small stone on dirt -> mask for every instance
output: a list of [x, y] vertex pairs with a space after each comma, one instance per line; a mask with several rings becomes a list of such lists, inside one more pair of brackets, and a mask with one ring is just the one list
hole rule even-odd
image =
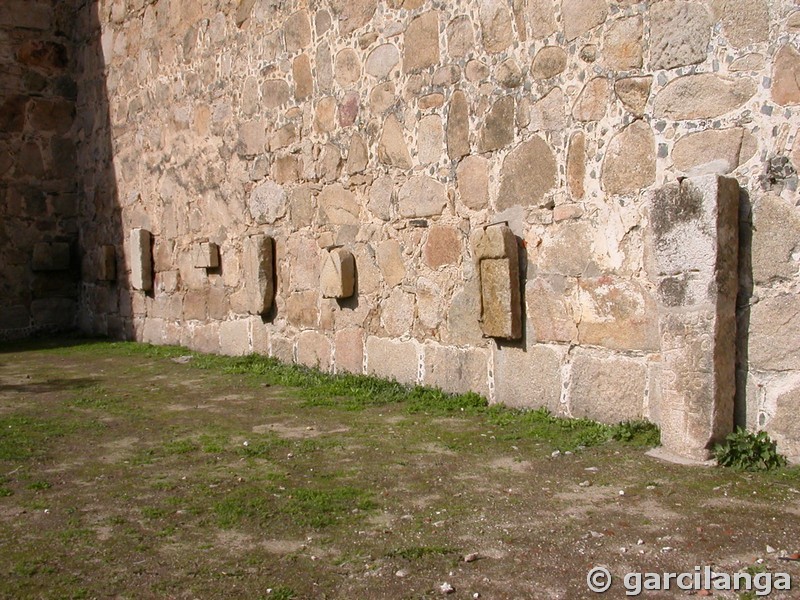
[[455, 588], [450, 584], [446, 582], [439, 587], [440, 592], [444, 595], [450, 594], [455, 592]]
[[479, 558], [479, 554], [477, 553], [470, 553], [464, 556], [464, 562], [470, 563], [475, 561]]

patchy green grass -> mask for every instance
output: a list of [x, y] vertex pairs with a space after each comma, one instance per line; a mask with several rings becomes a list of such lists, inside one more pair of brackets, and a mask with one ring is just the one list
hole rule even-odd
[[123, 400], [110, 394], [106, 389], [99, 385], [94, 385], [79, 390], [67, 404], [73, 407], [98, 410], [107, 410], [113, 407], [119, 407]]
[[44, 480], [39, 480], [31, 483], [27, 485], [27, 489], [31, 490], [35, 490], [42, 491], [50, 489], [53, 485], [49, 482]]
[[437, 556], [452, 555], [458, 555], [461, 550], [447, 546], [411, 546], [387, 552], [387, 557], [394, 558], [399, 558], [410, 561], [418, 560], [431, 555]]
[[276, 435], [268, 432], [268, 434], [258, 434], [249, 436], [249, 439], [244, 441], [241, 446], [237, 448], [237, 453], [243, 457], [256, 458], [270, 458], [279, 450], [283, 451], [287, 448], [291, 446], [291, 442]]
[[300, 488], [288, 490], [273, 486], [246, 484], [225, 493], [224, 497], [214, 503], [213, 509], [218, 525], [224, 528], [235, 528], [246, 524], [265, 530], [278, 526], [279, 522], [290, 523], [294, 526], [316, 529], [322, 529], [336, 524], [351, 523], [360, 520], [364, 515], [378, 507], [369, 492], [349, 486], [341, 486], [328, 489], [308, 489]]
[[219, 454], [224, 453], [229, 444], [229, 437], [223, 434], [204, 434], [199, 436], [198, 441], [201, 451], [207, 454]]
[[230, 357], [194, 354], [178, 348], [168, 347], [156, 348], [141, 344], [136, 349], [148, 356], [169, 357], [188, 355], [193, 357], [190, 364], [199, 369], [214, 370], [246, 376], [255, 384], [291, 388], [292, 395], [302, 400], [304, 407], [329, 407], [352, 411], [359, 411], [392, 404], [402, 404], [409, 415], [441, 416], [452, 415], [468, 416], [486, 415], [490, 423], [501, 429], [500, 435], [507, 439], [533, 438], [550, 443], [554, 447], [566, 450], [593, 446], [613, 440], [641, 448], [657, 446], [660, 442], [660, 434], [656, 425], [643, 421], [631, 421], [610, 426], [584, 419], [566, 419], [552, 415], [547, 409], [519, 410], [496, 405], [490, 407], [486, 399], [476, 393], [450, 394], [438, 389], [421, 386], [409, 386], [368, 376], [347, 374], [332, 375], [297, 365], [285, 365], [272, 358], [253, 354], [242, 357]]
[[581, 448], [592, 447], [613, 440], [639, 448], [653, 447], [660, 443], [660, 433], [656, 425], [642, 421], [629, 421], [614, 425], [606, 425], [585, 419], [568, 419], [552, 415], [546, 408], [531, 410], [518, 410], [494, 405], [489, 412], [489, 422], [497, 428], [501, 437], [508, 440], [520, 440], [526, 438], [531, 438], [548, 443], [555, 448], [572, 451]]
[[[641, 421], [609, 426], [582, 420], [565, 420], [544, 410], [523, 411], [491, 406], [477, 394], [456, 395], [364, 377], [330, 375], [260, 357], [205, 357], [181, 349], [122, 343], [70, 341], [67, 345], [28, 343], [0, 353], [0, 493], [0, 597], [201, 597], [414, 599], [436, 598], [444, 580], [456, 586], [456, 598], [584, 597], [588, 561], [608, 564], [612, 570], [647, 570], [655, 563], [676, 573], [713, 556], [727, 572], [741, 568], [736, 557], [761, 555], [766, 544], [793, 552], [800, 528], [786, 507], [794, 507], [800, 494], [800, 472], [794, 467], [759, 474], [668, 466], [643, 455], [642, 448], [658, 443], [658, 429]], [[466, 563], [460, 557], [475, 553], [482, 559]], [[770, 564], [770, 570], [794, 565]]]
[[323, 528], [345, 520], [351, 519], [363, 512], [374, 510], [378, 506], [373, 500], [370, 492], [350, 486], [343, 486], [330, 489], [295, 489], [282, 509], [283, 514], [287, 515], [297, 524], [314, 528]]
[[79, 424], [74, 422], [68, 422], [52, 419], [32, 417], [22, 414], [12, 414], [5, 416], [0, 416], [0, 461], [24, 461], [44, 457], [49, 449], [52, 441], [62, 437], [79, 429]]
[[276, 499], [274, 495], [277, 490], [251, 485], [244, 485], [230, 491], [213, 504], [213, 511], [216, 517], [216, 521], [219, 526], [225, 528], [232, 528], [244, 525], [254, 526], [259, 529], [266, 529], [271, 521], [277, 513]]
[[170, 455], [179, 455], [192, 453], [200, 450], [200, 444], [196, 441], [192, 439], [177, 439], [165, 443], [162, 448], [163, 455], [169, 456]]
[[166, 508], [160, 507], [143, 507], [141, 510], [142, 516], [147, 519], [153, 520], [158, 519], [163, 519], [172, 512], [174, 512]]
[[259, 596], [263, 600], [295, 600], [297, 597], [293, 589], [289, 587], [280, 585], [280, 586], [268, 588], [272, 591], [266, 596]]

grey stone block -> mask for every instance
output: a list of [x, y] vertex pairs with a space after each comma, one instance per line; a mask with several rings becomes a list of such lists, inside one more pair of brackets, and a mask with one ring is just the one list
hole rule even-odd
[[355, 260], [352, 253], [343, 248], [334, 248], [323, 255], [323, 264], [320, 276], [320, 285], [323, 298], [347, 298], [353, 295], [355, 282]]
[[27, 328], [30, 324], [30, 313], [27, 307], [23, 305], [17, 305], [15, 306], [7, 307], [0, 310], [0, 330]]
[[644, 416], [644, 404], [646, 385], [646, 368], [643, 359], [634, 359], [588, 351], [580, 351], [572, 361], [569, 387], [570, 413], [573, 417], [587, 418], [607, 423], [615, 423], [627, 420], [639, 419]]
[[795, 460], [800, 459], [800, 410], [800, 387], [795, 387], [798, 383], [794, 381], [795, 385], [784, 386], [777, 394], [774, 401], [774, 414], [770, 420], [764, 424], [764, 428], [778, 443], [778, 450]]
[[532, 345], [526, 349], [511, 347], [494, 347], [493, 352], [493, 371], [495, 383], [495, 401], [513, 407], [534, 409], [544, 407], [557, 414], [563, 413], [560, 402], [562, 387], [561, 364], [566, 351], [560, 346]]
[[193, 267], [200, 268], [210, 269], [219, 267], [219, 249], [216, 243], [210, 242], [198, 242], [193, 249]]
[[412, 384], [417, 383], [418, 373], [418, 354], [416, 344], [410, 341], [401, 341], [370, 336], [366, 342], [367, 365], [366, 369], [368, 374], [395, 380], [401, 383]]
[[147, 291], [152, 291], [153, 285], [152, 234], [148, 231], [140, 228], [136, 228], [131, 231], [129, 241], [130, 266], [131, 270], [131, 285], [133, 289]]
[[748, 356], [751, 369], [762, 371], [784, 371], [800, 369], [800, 298], [797, 294], [792, 293], [763, 298], [752, 306], [750, 314]]
[[31, 315], [35, 326], [40, 327], [60, 329], [68, 329], [74, 327], [77, 311], [77, 306], [74, 300], [62, 298], [50, 298], [48, 299], [34, 300], [31, 304]]
[[436, 387], [450, 393], [458, 393], [475, 392], [488, 398], [489, 394], [488, 381], [488, 371], [490, 354], [488, 350], [480, 348], [470, 348], [464, 349], [451, 346], [431, 345], [424, 346], [424, 360], [425, 370], [423, 384], [429, 386]]
[[242, 356], [250, 353], [250, 345], [249, 324], [247, 319], [234, 320], [224, 321], [220, 324], [219, 333], [220, 350], [222, 354], [233, 356]]
[[263, 314], [271, 310], [274, 294], [274, 248], [273, 239], [262, 234], [257, 234], [244, 239], [243, 265], [244, 283], [247, 294], [247, 306], [249, 314]]
[[35, 271], [59, 271], [68, 270], [70, 266], [70, 245], [66, 242], [39, 242], [34, 247], [31, 267]]
[[737, 291], [739, 186], [735, 179], [714, 175], [707, 175], [670, 184], [659, 190], [650, 199], [648, 240], [650, 260], [648, 267], [650, 278], [658, 286], [661, 350], [664, 358], [659, 378], [662, 443], [669, 451], [688, 458], [703, 460], [709, 457], [711, 448], [732, 430], [735, 387], [736, 330], [735, 309]]
[[302, 331], [297, 338], [297, 362], [306, 366], [326, 372], [330, 370], [332, 353], [330, 340], [324, 335], [315, 331]]
[[500, 224], [487, 227], [478, 238], [476, 245], [476, 254], [479, 259], [480, 284], [482, 305], [481, 322], [483, 334], [488, 337], [515, 339], [522, 337], [522, 306], [520, 284], [518, 251], [516, 238], [508, 226]]
[[35, 30], [46, 31], [51, 28], [53, 13], [52, 6], [47, 2], [43, 2], [32, 0], [4, 0], [0, 5], [0, 26], [16, 27]]
[[112, 281], [116, 280], [116, 248], [112, 245], [103, 245], [98, 250], [98, 261], [97, 265], [98, 271], [97, 278], [101, 281]]

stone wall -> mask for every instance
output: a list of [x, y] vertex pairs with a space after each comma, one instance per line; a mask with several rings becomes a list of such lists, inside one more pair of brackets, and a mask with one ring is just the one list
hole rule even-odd
[[[610, 421], [644, 417], [663, 425], [670, 450], [698, 457], [737, 422], [770, 431], [790, 455], [800, 455], [800, 304], [796, 245], [800, 231], [797, 198], [800, 12], [790, 0], [733, 0], [634, 2], [627, 0], [308, 0], [102, 0], [82, 8], [78, 134], [85, 203], [81, 208], [84, 279], [81, 324], [88, 330], [230, 354], [258, 352], [327, 370], [369, 373], [459, 391], [474, 390], [497, 402]], [[350, 298], [323, 297], [319, 280], [329, 247], [338, 245], [356, 257], [355, 294]], [[484, 337], [488, 297], [514, 303], [519, 296], [519, 324], [510, 318], [507, 339]], [[478, 250], [487, 225], [506, 221], [519, 246], [509, 255], [488, 258]], [[255, 233], [274, 239], [274, 281], [266, 281], [265, 262], [254, 271], [248, 248]], [[274, 289], [266, 314], [255, 314], [247, 273], [259, 273], [261, 296]], [[504, 260], [488, 296], [482, 260]], [[152, 232], [152, 244], [128, 243], [134, 228]], [[108, 247], [116, 257], [118, 281], [108, 281]], [[152, 258], [152, 286], [142, 279], [142, 260]], [[220, 253], [217, 267], [205, 260], [212, 246]]]
[[52, 0], [4, 0], [0, 6], [0, 340], [25, 336], [34, 333], [74, 327], [79, 291], [78, 226], [79, 187], [76, 178], [76, 146], [72, 134], [77, 90], [72, 67], [73, 51], [69, 34], [74, 28], [72, 3]]

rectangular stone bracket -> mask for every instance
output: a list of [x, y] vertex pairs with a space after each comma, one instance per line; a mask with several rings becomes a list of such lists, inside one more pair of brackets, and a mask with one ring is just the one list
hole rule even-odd
[[274, 295], [274, 243], [272, 238], [262, 234], [258, 234], [245, 238], [243, 252], [243, 272], [245, 280], [245, 284], [248, 312], [255, 315], [263, 315], [271, 309]]
[[112, 281], [116, 280], [116, 248], [112, 245], [102, 245], [98, 250], [98, 272], [97, 277], [99, 281]]
[[196, 244], [193, 250], [193, 264], [195, 268], [215, 269], [219, 267], [219, 249], [216, 243], [204, 241]]
[[518, 339], [522, 337], [522, 312], [517, 239], [507, 224], [496, 224], [486, 228], [477, 240], [475, 250], [479, 265], [481, 296], [481, 325], [484, 336], [507, 339]]
[[355, 260], [351, 252], [343, 248], [334, 248], [324, 254], [320, 280], [321, 291], [324, 298], [344, 299], [353, 295], [355, 284]]
[[135, 228], [130, 232], [129, 244], [131, 275], [131, 285], [133, 289], [147, 291], [151, 291], [153, 287], [152, 239], [152, 235], [149, 231], [139, 228]]

